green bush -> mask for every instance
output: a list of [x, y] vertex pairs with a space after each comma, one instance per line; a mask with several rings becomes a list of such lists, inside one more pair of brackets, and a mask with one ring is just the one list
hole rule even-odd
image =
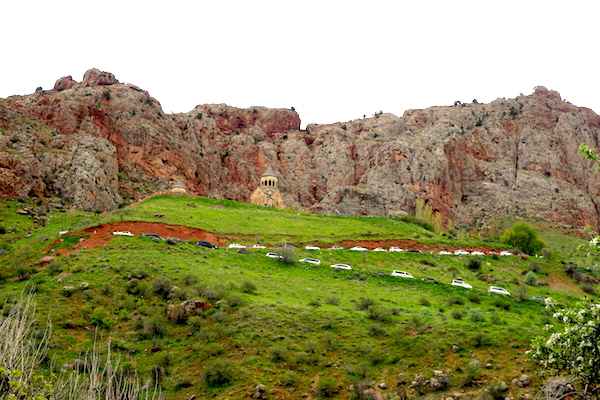
[[91, 315], [90, 322], [93, 325], [99, 328], [110, 328], [113, 324], [110, 313], [103, 307], [95, 308]]
[[328, 398], [333, 396], [337, 392], [339, 388], [337, 383], [333, 377], [329, 376], [322, 376], [319, 380], [317, 387], [317, 394], [322, 397]]
[[152, 283], [152, 289], [154, 294], [161, 296], [165, 301], [169, 296], [174, 289], [174, 285], [171, 280], [165, 277], [157, 277]]
[[481, 322], [485, 321], [485, 319], [481, 309], [477, 308], [472, 308], [467, 311], [467, 319], [471, 322]]
[[289, 352], [287, 348], [287, 347], [276, 345], [277, 346], [273, 346], [268, 349], [269, 354], [272, 360], [277, 362], [284, 361], [288, 358]]
[[545, 242], [537, 237], [536, 229], [522, 222], [519, 222], [514, 225], [512, 229], [507, 230], [500, 236], [500, 242], [511, 246], [520, 250], [529, 255], [539, 254], [543, 248], [547, 247]]
[[282, 384], [285, 386], [291, 387], [295, 386], [298, 380], [298, 375], [295, 371], [287, 370], [284, 374], [281, 380]]
[[371, 307], [375, 305], [375, 301], [373, 299], [365, 298], [361, 298], [359, 302], [356, 306], [356, 309], [359, 310], [363, 310], [363, 311], [367, 310]]
[[536, 275], [533, 271], [529, 271], [525, 276], [524, 281], [528, 286], [536, 286], [537, 282], [538, 279]]
[[476, 271], [480, 270], [482, 262], [483, 261], [479, 258], [474, 257], [470, 257], [466, 263], [466, 267], [471, 270]]
[[256, 292], [257, 288], [257, 286], [252, 282], [248, 281], [244, 281], [241, 285], [240, 287], [240, 291], [244, 293], [250, 294], [254, 294]]
[[225, 359], [217, 359], [205, 367], [202, 373], [202, 377], [207, 386], [212, 387], [219, 387], [227, 385], [235, 379], [234, 365], [233, 361]]
[[463, 318], [465, 314], [464, 311], [456, 309], [452, 310], [451, 309], [450, 313], [453, 318], [459, 320]]

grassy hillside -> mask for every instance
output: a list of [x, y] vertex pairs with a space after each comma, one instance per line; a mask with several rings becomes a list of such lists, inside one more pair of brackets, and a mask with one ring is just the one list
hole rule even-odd
[[[371, 247], [396, 245], [418, 249], [503, 249], [498, 243], [460, 239], [431, 233], [416, 225], [385, 218], [354, 218], [325, 216], [263, 208], [239, 202], [160, 196], [126, 209], [102, 216], [59, 210], [43, 204], [6, 203], [0, 210], [4, 235], [0, 280], [0, 301], [9, 306], [25, 289], [36, 290], [39, 316], [49, 316], [53, 326], [49, 355], [55, 369], [72, 362], [91, 349], [97, 331], [102, 343], [110, 337], [113, 351], [120, 353], [127, 369], [136, 368], [144, 380], [159, 382], [167, 399], [210, 398], [240, 398], [253, 395], [256, 385], [265, 385], [264, 397], [272, 399], [320, 398], [357, 398], [361, 387], [373, 387], [384, 399], [438, 395], [427, 388], [408, 388], [417, 373], [430, 378], [437, 369], [448, 375], [451, 384], [445, 391], [475, 396], [485, 388], [500, 381], [509, 382], [525, 373], [535, 378], [531, 388], [510, 387], [510, 397], [536, 392], [541, 381], [524, 354], [529, 344], [551, 317], [540, 301], [530, 300], [530, 296], [551, 297], [566, 305], [587, 297], [596, 298], [565, 272], [565, 263], [555, 259], [488, 256], [457, 256], [402, 252], [359, 252], [347, 250], [355, 243]], [[241, 254], [225, 247], [215, 250], [196, 246], [195, 240], [174, 244], [146, 237], [116, 236], [101, 246], [90, 246], [103, 224], [118, 223], [125, 227], [130, 220], [156, 223], [157, 233], [163, 224], [202, 229], [215, 235], [220, 245], [264, 243], [267, 249], [249, 249], [251, 254]], [[166, 307], [188, 299], [205, 301], [214, 304], [177, 321], [166, 320]], [[288, 263], [264, 256], [285, 244], [295, 245]], [[486, 292], [491, 283], [508, 289], [512, 298]], [[462, 278], [474, 286], [471, 290], [449, 285], [453, 278]], [[395, 268], [411, 273], [415, 280], [389, 276]], [[319, 266], [296, 261], [306, 256], [321, 260]], [[352, 265], [352, 271], [329, 268], [334, 262]], [[537, 284], [525, 285], [525, 274], [531, 270]], [[318, 244], [323, 250], [304, 250], [306, 244]], [[333, 245], [343, 244], [346, 250], [325, 250]], [[15, 213], [26, 206], [29, 216]], [[438, 283], [422, 281], [422, 277], [433, 277]], [[484, 367], [470, 365], [476, 358]], [[55, 259], [39, 263], [48, 254]]]

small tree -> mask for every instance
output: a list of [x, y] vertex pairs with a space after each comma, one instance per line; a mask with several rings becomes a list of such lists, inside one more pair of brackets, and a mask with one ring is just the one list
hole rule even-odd
[[561, 325], [546, 325], [549, 335], [539, 336], [533, 340], [532, 347], [528, 352], [531, 359], [541, 365], [549, 375], [564, 375], [571, 376], [580, 386], [583, 398], [591, 397], [598, 398], [598, 392], [600, 380], [600, 308], [586, 304], [582, 304], [578, 307], [561, 310], [555, 310], [556, 303], [549, 297], [546, 301], [547, 308], [556, 311], [553, 316]]
[[507, 230], [500, 236], [500, 242], [504, 243], [519, 249], [525, 253], [531, 255], [541, 252], [542, 248], [546, 247], [546, 243], [537, 237], [537, 234], [534, 228], [524, 223], [520, 222], [514, 225], [512, 229]]

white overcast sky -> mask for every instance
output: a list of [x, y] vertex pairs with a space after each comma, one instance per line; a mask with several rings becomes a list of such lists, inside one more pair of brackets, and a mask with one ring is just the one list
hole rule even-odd
[[269, 1], [258, 0], [166, 1], [116, 1], [6, 0], [0, 8], [0, 19], [4, 38], [0, 66], [0, 97], [33, 93], [38, 85], [50, 90], [58, 78], [69, 75], [80, 82], [86, 70], [93, 67], [113, 73], [120, 82], [136, 84], [158, 100], [166, 113], [191, 111], [197, 104], [224, 103], [241, 108], [260, 106], [297, 109], [304, 126], [309, 123], [332, 123], [367, 117], [380, 110], [401, 116], [405, 110], [472, 101], [486, 102], [531, 93], [538, 84], [561, 93], [563, 99], [600, 113], [599, 47], [600, 31], [598, 0], [540, 1], [535, 0], [343, 1], [331, 0]]

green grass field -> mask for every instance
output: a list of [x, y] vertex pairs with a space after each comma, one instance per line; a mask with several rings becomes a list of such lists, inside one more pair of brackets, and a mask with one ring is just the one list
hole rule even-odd
[[[36, 290], [40, 324], [49, 316], [53, 326], [49, 356], [56, 370], [90, 350], [97, 332], [103, 344], [110, 336], [112, 350], [119, 353], [129, 369], [135, 367], [143, 378], [159, 382], [167, 399], [210, 398], [224, 399], [249, 397], [258, 383], [266, 386], [266, 398], [284, 399], [333, 397], [343, 399], [357, 398], [357, 391], [349, 391], [350, 385], [387, 383], [387, 389], [377, 388], [385, 398], [426, 397], [437, 398], [439, 392], [409, 390], [410, 382], [419, 372], [429, 378], [435, 369], [444, 371], [450, 378], [449, 392], [464, 392], [466, 396], [478, 397], [487, 386], [528, 373], [540, 383], [537, 370], [524, 356], [530, 342], [552, 318], [542, 302], [528, 299], [532, 296], [552, 297], [565, 306], [597, 295], [588, 293], [564, 271], [565, 259], [482, 256], [479, 269], [468, 269], [468, 261], [475, 256], [442, 256], [437, 254], [335, 250], [303, 250], [304, 245], [315, 242], [323, 247], [355, 241], [405, 241], [430, 248], [504, 248], [498, 243], [455, 238], [431, 233], [416, 225], [385, 218], [347, 218], [269, 209], [238, 202], [196, 198], [158, 197], [104, 216], [75, 212], [47, 212], [47, 222], [35, 222], [28, 216], [14, 213], [23, 203], [6, 203], [0, 212], [4, 229], [4, 255], [1, 261], [0, 300], [9, 307], [23, 290]], [[194, 227], [213, 233], [226, 243], [266, 243], [269, 249], [249, 249], [252, 254], [242, 254], [226, 248], [207, 249], [190, 242], [172, 245], [144, 237], [115, 237], [104, 246], [57, 255], [61, 249], [69, 252], [83, 237], [76, 231], [116, 221], [142, 221]], [[209, 310], [193, 312], [186, 320], [167, 321], [167, 304], [180, 304], [187, 298], [215, 303]], [[295, 261], [287, 263], [264, 256], [285, 243], [297, 246], [290, 255]], [[512, 298], [486, 292], [491, 284], [507, 288]], [[471, 290], [449, 285], [453, 278], [461, 278], [473, 285]], [[510, 397], [536, 392], [536, 387], [522, 389], [510, 388]], [[410, 272], [416, 279], [390, 277], [393, 269]], [[536, 273], [537, 285], [525, 285], [524, 276], [529, 271]], [[226, 382], [210, 382], [214, 371], [225, 371]], [[474, 371], [468, 364], [475, 358], [490, 367]], [[560, 240], [554, 230], [555, 243], [575, 247], [579, 241]], [[349, 272], [328, 267], [337, 262], [353, 266]], [[319, 258], [320, 266], [296, 261], [303, 257]], [[54, 255], [56, 259], [43, 265], [36, 263], [45, 255]], [[423, 282], [422, 277], [433, 277], [438, 283]], [[71, 231], [58, 239], [59, 230]], [[572, 250], [560, 248], [559, 255]]]

